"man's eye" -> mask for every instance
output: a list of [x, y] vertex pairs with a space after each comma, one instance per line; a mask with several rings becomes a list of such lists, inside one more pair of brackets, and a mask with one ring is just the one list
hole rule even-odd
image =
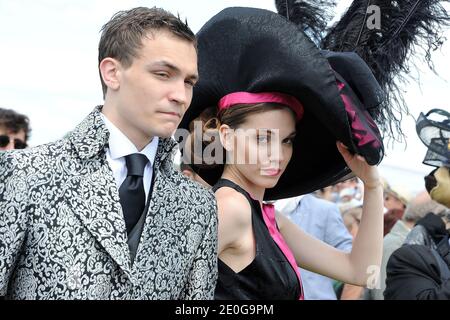
[[156, 72], [155, 74], [160, 77], [165, 78], [169, 78], [169, 74], [164, 72]]

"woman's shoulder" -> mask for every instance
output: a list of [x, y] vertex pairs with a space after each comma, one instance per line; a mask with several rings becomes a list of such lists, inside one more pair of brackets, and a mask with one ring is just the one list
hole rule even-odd
[[223, 219], [228, 220], [232, 219], [233, 224], [245, 224], [251, 221], [251, 212], [252, 208], [247, 198], [241, 193], [229, 187], [222, 187], [215, 191], [218, 208], [219, 218]]

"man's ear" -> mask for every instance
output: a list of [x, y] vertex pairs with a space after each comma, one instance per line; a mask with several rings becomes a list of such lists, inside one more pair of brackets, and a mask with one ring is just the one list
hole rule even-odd
[[234, 136], [233, 131], [235, 131], [228, 126], [229, 125], [222, 124], [219, 128], [220, 141], [225, 150], [229, 152], [233, 149], [234, 143]]
[[120, 77], [119, 79], [121, 65], [119, 61], [113, 58], [108, 57], [103, 59], [100, 63], [99, 68], [102, 78], [107, 87], [112, 90], [118, 90], [120, 86]]

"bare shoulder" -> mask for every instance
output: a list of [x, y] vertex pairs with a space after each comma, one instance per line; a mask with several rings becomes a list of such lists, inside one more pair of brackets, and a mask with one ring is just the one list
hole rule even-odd
[[219, 219], [232, 220], [229, 222], [236, 225], [241, 224], [246, 224], [251, 222], [251, 208], [250, 204], [245, 196], [233, 189], [228, 187], [222, 187], [215, 192], [218, 208], [219, 215]]
[[215, 192], [218, 209], [218, 252], [219, 256], [227, 249], [235, 248], [240, 248], [246, 236], [252, 228], [251, 211], [251, 206], [245, 196], [231, 188], [227, 187], [222, 187]]

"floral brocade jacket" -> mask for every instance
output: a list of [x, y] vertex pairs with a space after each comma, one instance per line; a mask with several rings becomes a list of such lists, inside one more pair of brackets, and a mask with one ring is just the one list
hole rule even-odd
[[173, 166], [172, 156], [176, 142], [170, 139], [160, 139], [153, 169], [154, 178], [150, 202], [135, 258], [132, 263], [130, 256], [125, 224], [116, 183], [106, 158], [105, 150], [110, 136], [100, 116], [101, 107], [97, 107], [87, 118], [65, 137], [57, 142], [25, 150], [0, 153], [0, 295], [10, 299], [213, 299], [217, 275], [217, 210], [214, 194], [181, 175]]

